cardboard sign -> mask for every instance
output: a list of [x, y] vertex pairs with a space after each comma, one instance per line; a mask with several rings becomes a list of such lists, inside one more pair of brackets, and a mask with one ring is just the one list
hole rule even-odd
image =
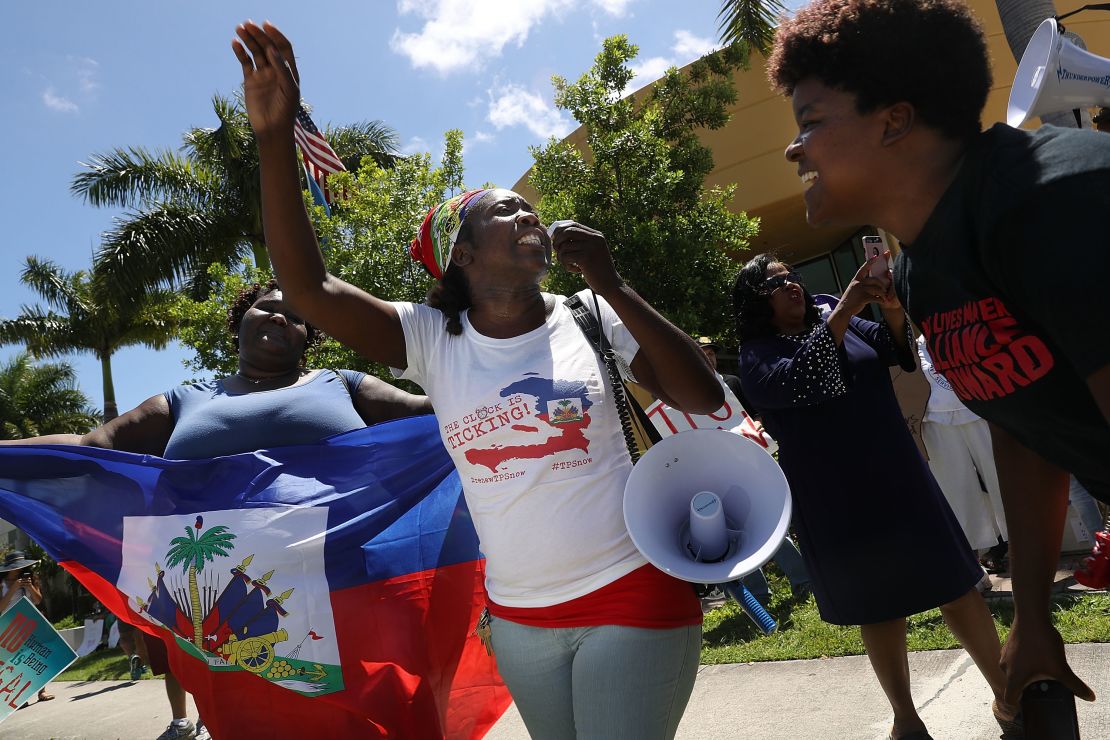
[[31, 603], [26, 597], [22, 597], [0, 617], [0, 721], [6, 718], [72, 663], [78, 657], [51, 624]]
[[777, 451], [777, 444], [747, 412], [733, 393], [722, 380], [721, 384], [725, 395], [725, 403], [718, 411], [708, 415], [691, 415], [668, 406], [661, 401], [654, 401], [645, 412], [663, 438], [692, 429], [720, 429], [740, 434], [752, 440], [772, 453]]
[[99, 645], [103, 637], [104, 622], [103, 618], [96, 619], [86, 618], [84, 622], [83, 640], [76, 650], [76, 654], [81, 657], [89, 654], [95, 650]]

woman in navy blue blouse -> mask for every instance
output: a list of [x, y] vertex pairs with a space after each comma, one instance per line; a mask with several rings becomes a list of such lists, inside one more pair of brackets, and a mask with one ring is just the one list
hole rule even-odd
[[[915, 357], [908, 323], [889, 280], [869, 276], [870, 263], [864, 264], [845, 290], [838, 306], [823, 319], [798, 274], [772, 255], [764, 254], [749, 261], [738, 274], [733, 295], [740, 346], [739, 359], [741, 386], [779, 446], [779, 461], [791, 485], [796, 529], [822, 619], [837, 625], [861, 625], [862, 637], [875, 672], [895, 712], [891, 738], [928, 738], [910, 694], [905, 617], [936, 607], [984, 674], [996, 697], [995, 716], [1011, 731], [1016, 709], [1002, 705], [1003, 675], [999, 667], [1000, 643], [989, 611], [975, 587], [983, 574], [960, 527], [914, 443], [895, 398], [888, 368], [896, 364], [912, 371]], [[879, 305], [884, 323], [862, 320], [855, 315], [871, 302]]]

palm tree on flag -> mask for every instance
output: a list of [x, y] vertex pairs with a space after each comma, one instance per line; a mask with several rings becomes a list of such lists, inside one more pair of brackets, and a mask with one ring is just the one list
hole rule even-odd
[[174, 537], [171, 541], [172, 548], [166, 554], [168, 568], [179, 565], [188, 576], [190, 603], [190, 614], [193, 626], [193, 643], [199, 649], [203, 649], [202, 620], [200, 594], [197, 582], [197, 573], [202, 572], [206, 562], [212, 562], [216, 556], [227, 557], [234, 546], [231, 542], [236, 536], [228, 531], [226, 525], [213, 527], [198, 536], [203, 524], [203, 518], [199, 515], [193, 527], [185, 527], [186, 537]]

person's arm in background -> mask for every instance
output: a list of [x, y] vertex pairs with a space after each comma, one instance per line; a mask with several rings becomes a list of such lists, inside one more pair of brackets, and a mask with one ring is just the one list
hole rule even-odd
[[20, 581], [20, 584], [24, 590], [28, 599], [33, 605], [38, 606], [43, 601], [42, 593], [39, 585], [37, 572], [33, 571], [30, 575]]
[[164, 395], [160, 394], [148, 399], [134, 409], [83, 435], [71, 434], [47, 435], [23, 439], [0, 441], [0, 445], [41, 445], [48, 444], [89, 446], [143, 454], [162, 455], [173, 430], [174, 423], [168, 401]]
[[[915, 367], [909, 367], [903, 368], [912, 371], [916, 366], [916, 348], [913, 335], [912, 328], [909, 324], [905, 311], [895, 291], [892, 271], [888, 268], [885, 283], [885, 292], [877, 302], [894, 344], [896, 352], [902, 359], [908, 357], [913, 359]], [[891, 257], [889, 250], [882, 257], [889, 265]]]
[[434, 413], [428, 396], [412, 394], [370, 375], [366, 375], [360, 383], [354, 396], [354, 405], [359, 414], [368, 425], [390, 420]]
[[842, 295], [836, 306], [826, 319], [831, 335], [838, 346], [842, 345], [844, 337], [853, 318], [869, 303], [877, 303], [882, 311], [885, 320], [897, 346], [904, 351], [909, 351], [908, 347], [901, 347], [905, 342], [905, 315], [901, 305], [894, 291], [892, 275], [886, 282], [870, 276], [871, 259], [862, 265], [844, 290]]
[[1088, 701], [1094, 701], [1094, 693], [1071, 669], [1066, 660], [1063, 641], [1051, 620], [1050, 598], [1059, 556], [1068, 501], [1068, 473], [1045, 460], [999, 427], [991, 423], [991, 434], [999, 483], [1009, 534], [1009, 556], [1012, 576], [1015, 614], [1010, 633], [1003, 648], [1001, 664], [1007, 679], [1005, 701], [1010, 704], [1018, 704], [1025, 687], [1036, 680], [1046, 678], [1057, 680], [1078, 696]]

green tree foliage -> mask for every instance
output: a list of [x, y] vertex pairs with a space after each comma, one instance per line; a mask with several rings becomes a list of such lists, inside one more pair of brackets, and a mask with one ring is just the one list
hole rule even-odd
[[[462, 132], [453, 130], [446, 133], [444, 161], [436, 168], [427, 154], [405, 157], [386, 169], [366, 158], [357, 172], [335, 176], [331, 184], [346, 195], [329, 216], [306, 197], [314, 224], [322, 243], [328, 268], [333, 274], [384, 299], [422, 302], [431, 281], [425, 270], [408, 256], [408, 247], [429, 208], [462, 189]], [[178, 310], [182, 327], [180, 340], [197, 353], [188, 365], [200, 374], [211, 373], [216, 377], [235, 373], [238, 360], [226, 328], [227, 309], [242, 289], [255, 282], [267, 282], [271, 273], [244, 265], [234, 271], [215, 264], [207, 273], [216, 290], [204, 301], [183, 301]], [[307, 352], [308, 367], [347, 368], [365, 371], [392, 382], [392, 377], [384, 366], [376, 366], [328, 337]]]
[[208, 284], [213, 288], [201, 300], [182, 295], [174, 309], [179, 326], [177, 340], [194, 351], [194, 357], [185, 360], [186, 367], [196, 373], [198, 377], [223, 377], [234, 374], [238, 368], [238, 355], [227, 325], [228, 310], [233, 305], [241, 291], [246, 289], [255, 282], [266, 283], [272, 275], [268, 269], [258, 269], [246, 261], [233, 270], [219, 264], [211, 265], [207, 271]]
[[[698, 129], [718, 129], [728, 121], [728, 106], [737, 99], [731, 76], [747, 57], [743, 45], [733, 45], [695, 62], [686, 74], [673, 68], [640, 100], [621, 96], [633, 75], [629, 65], [639, 50], [622, 35], [607, 39], [592, 68], [573, 84], [560, 77], [553, 78], [556, 105], [572, 113], [585, 129], [585, 151], [566, 140], [531, 150], [536, 161], [529, 179], [540, 195], [537, 207], [545, 223], [570, 217], [605, 233], [620, 274], [650, 303], [686, 331], [723, 337], [731, 332], [729, 291], [737, 268], [730, 256], [746, 249], [759, 221], [729, 210], [735, 188], [705, 188], [704, 181], [713, 166], [712, 152], [697, 139]], [[581, 278], [554, 266], [546, 284], [553, 292], [569, 294], [583, 288]]]
[[771, 48], [778, 19], [787, 13], [787, 8], [778, 0], [723, 0], [718, 16], [720, 40], [726, 44], [741, 42], [767, 56]]
[[[72, 182], [71, 191], [92, 205], [131, 209], [104, 235], [96, 260], [97, 274], [125, 287], [126, 294], [138, 295], [153, 287], [190, 283], [199, 296], [209, 287], [202, 281], [210, 264], [233, 267], [250, 255], [257, 266], [268, 266], [262, 226], [258, 154], [256, 144], [241, 99], [215, 96], [212, 104], [219, 125], [214, 128], [192, 128], [184, 134], [182, 152], [151, 152], [134, 146], [94, 155]], [[327, 129], [324, 134], [347, 167], [352, 169], [367, 158], [378, 166], [389, 167], [398, 159], [396, 133], [379, 121]]]
[[87, 397], [78, 389], [73, 368], [67, 363], [49, 363], [35, 364], [27, 353], [19, 353], [0, 367], [0, 439], [18, 439], [49, 434], [83, 434], [99, 424], [99, 415], [90, 406]]
[[112, 281], [99, 282], [85, 271], [67, 272], [51, 261], [28, 256], [20, 279], [22, 283], [42, 296], [50, 307], [22, 306], [20, 315], [12, 319], [0, 319], [0, 344], [23, 343], [33, 357], [56, 357], [76, 352], [91, 352], [101, 362], [105, 421], [115, 418], [117, 414], [110, 359], [117, 350], [127, 346], [142, 345], [155, 349], [163, 349], [173, 337], [176, 328], [173, 308], [177, 300], [176, 296], [165, 291], [149, 290], [138, 300], [123, 300], [127, 294], [120, 288], [112, 288]]

